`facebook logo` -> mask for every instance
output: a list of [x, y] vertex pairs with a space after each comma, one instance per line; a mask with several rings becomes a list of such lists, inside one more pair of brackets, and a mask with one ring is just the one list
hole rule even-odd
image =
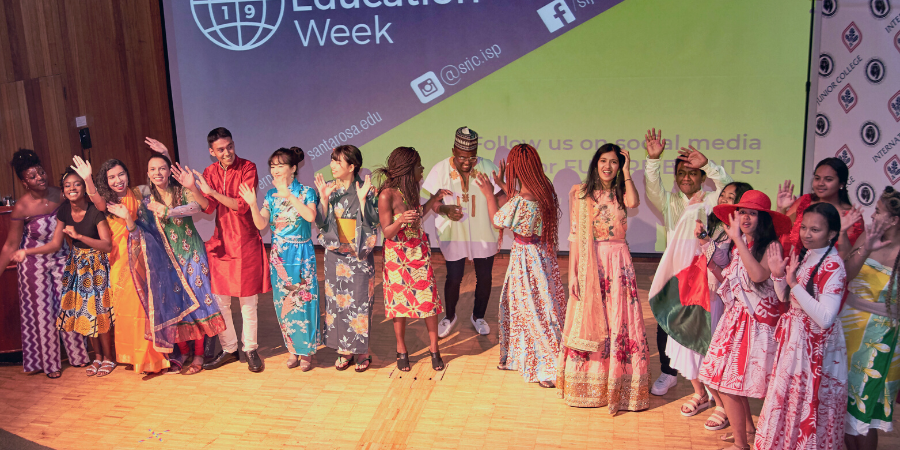
[[537, 11], [545, 24], [551, 33], [556, 31], [565, 25], [574, 21], [575, 17], [565, 2], [565, 0], [556, 0], [551, 3], [541, 8]]

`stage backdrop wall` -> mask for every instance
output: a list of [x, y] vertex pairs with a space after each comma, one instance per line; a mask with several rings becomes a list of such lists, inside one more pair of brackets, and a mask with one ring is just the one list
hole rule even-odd
[[[479, 155], [498, 162], [519, 141], [531, 142], [541, 153], [547, 175], [556, 184], [563, 211], [568, 211], [566, 192], [583, 178], [593, 152], [605, 142], [614, 142], [632, 151], [634, 177], [644, 204], [631, 213], [629, 239], [633, 252], [662, 251], [659, 213], [645, 200], [642, 140], [648, 127], [662, 128], [667, 144], [664, 184], [672, 186], [675, 149], [692, 144], [724, 167], [738, 180], [746, 181], [774, 196], [777, 182], [801, 176], [809, 50], [811, 2], [772, 0], [749, 2], [637, 0], [271, 0], [265, 1], [163, 0], [178, 145], [181, 161], [200, 170], [211, 162], [204, 137], [213, 127], [226, 126], [234, 133], [237, 152], [260, 167], [260, 197], [270, 188], [265, 160], [277, 147], [298, 145], [309, 155], [300, 170], [302, 183], [311, 185], [314, 173], [327, 170], [331, 148], [348, 142], [362, 148], [367, 169], [383, 164], [390, 151], [400, 145], [417, 147], [427, 169], [449, 155], [456, 127], [469, 126], [482, 136]], [[560, 223], [561, 250], [567, 250], [568, 213]], [[200, 223], [201, 232], [208, 236], [210, 223]]]
[[[900, 179], [900, 90], [900, 4], [886, 0], [830, 0], [823, 2], [821, 10], [821, 42], [818, 57], [818, 84], [813, 132], [815, 133], [815, 161], [835, 156], [844, 160], [850, 168], [849, 192], [852, 201], [866, 209], [866, 222], [874, 210], [876, 201], [886, 186], [896, 186]], [[803, 191], [810, 191], [808, 182]], [[808, 170], [812, 173], [813, 165]]]

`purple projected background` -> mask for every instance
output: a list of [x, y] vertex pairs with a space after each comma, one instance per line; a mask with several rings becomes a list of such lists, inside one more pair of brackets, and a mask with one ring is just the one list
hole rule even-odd
[[[311, 185], [314, 172], [326, 166], [331, 148], [342, 143], [364, 144], [620, 2], [611, 0], [518, 0], [514, 1], [468, 0], [261, 0], [239, 1], [205, 0], [163, 1], [180, 161], [199, 170], [211, 163], [205, 138], [210, 129], [223, 125], [233, 132], [238, 154], [258, 164], [261, 180], [266, 176], [265, 163], [270, 153], [279, 147], [297, 145], [305, 149], [309, 157], [301, 170], [300, 181]], [[201, 233], [208, 237], [211, 224], [200, 221]], [[243, 43], [245, 50], [234, 49]]]

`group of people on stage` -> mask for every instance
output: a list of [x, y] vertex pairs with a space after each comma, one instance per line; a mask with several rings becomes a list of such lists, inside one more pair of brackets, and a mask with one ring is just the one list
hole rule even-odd
[[[650, 407], [649, 394], [662, 395], [677, 382], [678, 372], [691, 381], [695, 393], [680, 409], [688, 417], [716, 404], [705, 426], [710, 430], [734, 427], [724, 438], [745, 449], [755, 434], [755, 448], [834, 448], [844, 438], [849, 448], [876, 448], [878, 430], [891, 431], [892, 404], [900, 385], [900, 353], [896, 282], [900, 257], [900, 192], [886, 188], [867, 227], [847, 195], [848, 169], [839, 159], [829, 158], [816, 165], [812, 193], [795, 198], [790, 181], [779, 187], [774, 211], [769, 196], [731, 177], [693, 147], [679, 151], [673, 192], [662, 188], [660, 158], [668, 144], [654, 128], [645, 135], [647, 199], [662, 215], [669, 246], [663, 260], [689, 242], [702, 258], [702, 279], [709, 289], [683, 289], [681, 296], [703, 291], [704, 299], [681, 298], [683, 304], [708, 305], [701, 322], [681, 323], [688, 315], [668, 314], [656, 332], [663, 375], [650, 387], [648, 345], [633, 263], [626, 239], [628, 211], [641, 203], [631, 175], [629, 152], [612, 143], [601, 146], [593, 155], [584, 182], [570, 188], [568, 286], [562, 283], [557, 258], [561, 205], [535, 148], [516, 144], [499, 166], [477, 155], [478, 133], [464, 126], [456, 131], [451, 157], [436, 164], [426, 177], [419, 153], [413, 147], [398, 147], [372, 175], [361, 176], [363, 155], [354, 145], [337, 146], [331, 154], [331, 182], [318, 173], [311, 188], [296, 180], [305, 153], [297, 147], [277, 149], [268, 160], [273, 186], [259, 202], [257, 166], [237, 156], [230, 131], [218, 127], [208, 134], [209, 154], [217, 160], [201, 173], [171, 161], [164, 144], [149, 138], [148, 186], [135, 186], [126, 166], [113, 158], [96, 170], [78, 156], [54, 188], [34, 151], [19, 150], [11, 163], [27, 192], [13, 208], [11, 232], [0, 254], [0, 268], [17, 261], [22, 316], [24, 369], [61, 377], [59, 338], [64, 342], [70, 363], [97, 377], [107, 376], [119, 363], [133, 366], [135, 372], [194, 374], [238, 361], [238, 338], [231, 311], [236, 296], [243, 320], [241, 339], [250, 372], [265, 368], [257, 350], [257, 296], [270, 290], [288, 354], [286, 366], [307, 371], [320, 343], [337, 351], [336, 370], [366, 371], [372, 363], [369, 346], [376, 281], [374, 253], [379, 228], [384, 239], [382, 284], [386, 316], [394, 322], [397, 370], [412, 368], [405, 340], [407, 318], [424, 318], [432, 369], [444, 370], [438, 342], [452, 333], [459, 321], [457, 305], [467, 259], [474, 262], [476, 282], [470, 322], [480, 335], [491, 333], [485, 316], [490, 298], [492, 266], [504, 228], [515, 236], [499, 303], [500, 369], [519, 371], [525, 380], [552, 389], [570, 406], [638, 411]], [[434, 224], [447, 269], [443, 303], [439, 295], [423, 219], [436, 213]], [[324, 251], [324, 316], [320, 315], [316, 257], [311, 239], [314, 222]], [[190, 217], [201, 212], [216, 214], [214, 236], [204, 243]], [[757, 428], [749, 411], [749, 397], [766, 399]], [[269, 226], [273, 236], [267, 255], [259, 232]], [[717, 186], [713, 193], [701, 189], [708, 178]], [[82, 336], [89, 339], [95, 355], [91, 360]], [[217, 336], [223, 350], [213, 355]]]

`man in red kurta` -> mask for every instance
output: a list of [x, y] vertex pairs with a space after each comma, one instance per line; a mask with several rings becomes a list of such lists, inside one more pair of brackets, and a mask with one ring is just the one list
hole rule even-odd
[[249, 206], [239, 195], [239, 185], [246, 185], [255, 189], [258, 183], [258, 174], [254, 163], [236, 156], [231, 133], [225, 128], [220, 127], [211, 131], [208, 136], [209, 153], [218, 160], [206, 168], [198, 181], [198, 185], [209, 202], [206, 213], [216, 213], [214, 234], [206, 244], [213, 293], [217, 296], [220, 309], [226, 321], [226, 330], [218, 335], [223, 349], [214, 360], [204, 365], [205, 369], [214, 369], [238, 360], [238, 341], [232, 316], [231, 305], [233, 297], [239, 298], [243, 320], [242, 340], [250, 371], [259, 372], [263, 370], [263, 363], [257, 352], [257, 312], [258, 294], [269, 292], [271, 288], [267, 259], [260, 234], [253, 222]]

